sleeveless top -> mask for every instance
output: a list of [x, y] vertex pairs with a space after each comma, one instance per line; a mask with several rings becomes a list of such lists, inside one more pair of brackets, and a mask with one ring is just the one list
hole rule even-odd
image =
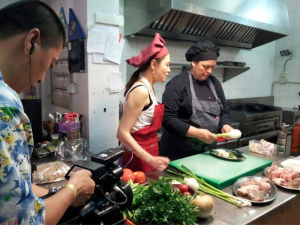
[[151, 85], [150, 84], [147, 79], [140, 75], [140, 79], [141, 79], [143, 83], [139, 83], [132, 86], [127, 93], [124, 100], [123, 110], [125, 110], [126, 106], [126, 101], [128, 96], [133, 89], [138, 86], [145, 86], [147, 89], [152, 102], [152, 104], [146, 110], [142, 111], [140, 115], [136, 121], [131, 129], [130, 133], [132, 133], [145, 127], [152, 124], [154, 115], [154, 111], [155, 105], [158, 105], [158, 102], [155, 96], [152, 95], [149, 89]]

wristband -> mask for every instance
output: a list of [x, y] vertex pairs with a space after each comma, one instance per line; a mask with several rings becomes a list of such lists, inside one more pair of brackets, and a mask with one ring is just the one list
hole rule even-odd
[[137, 157], [140, 158], [141, 158], [145, 151], [144, 149], [143, 151], [138, 154]]
[[77, 195], [77, 191], [74, 185], [69, 183], [65, 185], [64, 184], [63, 188], [66, 187], [70, 188], [72, 190], [73, 194], [73, 200], [72, 204], [76, 199]]

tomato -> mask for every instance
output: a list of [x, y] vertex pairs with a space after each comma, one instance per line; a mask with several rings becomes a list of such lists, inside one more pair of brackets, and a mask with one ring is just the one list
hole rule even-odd
[[190, 192], [186, 191], [183, 193], [181, 194], [183, 195], [187, 195], [192, 196], [192, 194]]
[[146, 177], [144, 172], [140, 171], [135, 171], [137, 172], [134, 172], [135, 179], [135, 183], [137, 183], [141, 184], [145, 182]]
[[188, 186], [184, 184], [181, 184], [179, 187], [180, 190], [182, 194], [183, 194], [183, 193], [188, 191]]
[[123, 173], [122, 180], [125, 182], [127, 182], [131, 179], [133, 183], [135, 180], [135, 176], [133, 172], [129, 169], [123, 169]]

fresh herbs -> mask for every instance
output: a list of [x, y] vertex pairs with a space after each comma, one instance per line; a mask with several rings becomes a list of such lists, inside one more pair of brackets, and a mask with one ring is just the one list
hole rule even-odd
[[203, 179], [198, 177], [186, 167], [183, 165], [181, 165], [181, 168], [176, 168], [181, 172], [176, 172], [172, 170], [168, 170], [166, 171], [173, 175], [170, 175], [166, 177], [166, 178], [170, 180], [178, 180], [179, 182], [183, 182], [184, 178], [195, 178], [199, 185], [198, 191], [201, 191], [209, 194], [224, 200], [228, 202], [236, 205], [240, 207], [251, 206], [251, 202], [247, 200], [233, 196], [214, 187], [205, 182]]
[[149, 188], [136, 190], [138, 189], [133, 188], [134, 197], [133, 204], [127, 209], [123, 212], [124, 216], [128, 218], [136, 224], [195, 224], [197, 213], [198, 215], [199, 211], [197, 207], [191, 203], [191, 196], [184, 196], [179, 192], [175, 192], [172, 186], [169, 181], [161, 177], [155, 182], [151, 181]]

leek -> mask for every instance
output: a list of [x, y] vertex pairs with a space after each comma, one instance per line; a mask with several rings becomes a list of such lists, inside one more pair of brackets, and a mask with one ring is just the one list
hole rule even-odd
[[236, 205], [236, 206], [241, 207], [251, 206], [251, 202], [245, 199], [240, 198], [229, 194], [214, 187], [207, 183], [201, 178], [198, 177], [186, 167], [183, 165], [181, 165], [181, 168], [177, 168], [181, 173], [173, 171], [174, 170], [168, 170], [166, 171], [172, 175], [170, 175], [166, 176], [167, 179], [174, 180], [178, 180], [178, 181], [183, 183], [185, 178], [193, 178], [197, 181], [199, 185], [198, 190], [214, 196], [230, 203]]

